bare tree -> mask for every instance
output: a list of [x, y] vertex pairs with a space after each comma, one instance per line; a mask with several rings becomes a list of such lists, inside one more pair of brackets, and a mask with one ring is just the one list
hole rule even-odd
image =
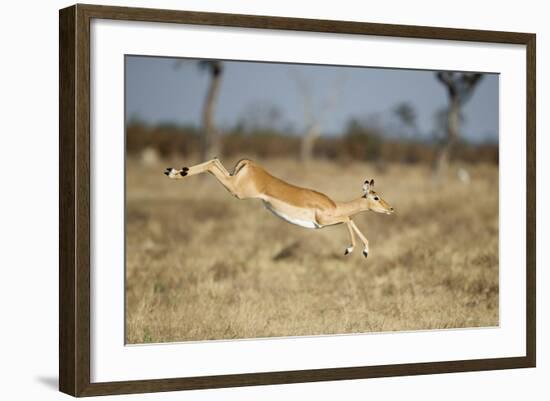
[[329, 96], [320, 104], [316, 104], [314, 100], [314, 95], [311, 81], [296, 71], [295, 70], [293, 76], [295, 80], [303, 101], [304, 119], [306, 123], [306, 128], [301, 141], [300, 152], [299, 158], [302, 163], [307, 164], [312, 159], [314, 146], [316, 141], [320, 135], [323, 119], [333, 107], [337, 104], [343, 77], [341, 76], [335, 80], [330, 90]]
[[447, 110], [446, 135], [442, 145], [439, 150], [434, 167], [437, 175], [440, 176], [446, 170], [453, 147], [459, 136], [461, 113], [461, 107], [472, 95], [476, 86], [482, 77], [481, 73], [462, 73], [446, 71], [441, 71], [436, 73], [436, 78], [446, 87], [448, 95], [449, 103]]
[[208, 160], [218, 155], [221, 150], [220, 138], [214, 123], [214, 110], [220, 87], [223, 70], [223, 62], [216, 60], [203, 60], [199, 62], [199, 67], [210, 72], [210, 83], [204, 103], [202, 115], [203, 132], [200, 143], [200, 155], [202, 160]]
[[404, 127], [410, 131], [412, 130], [414, 134], [418, 134], [417, 117], [415, 108], [408, 102], [405, 101], [400, 103], [395, 107], [393, 111], [402, 125]]
[[[219, 93], [223, 69], [223, 62], [216, 60], [202, 60], [198, 62], [198, 67], [202, 70], [207, 71], [210, 75], [210, 82], [204, 102], [202, 114], [202, 127], [203, 131], [200, 140], [200, 156], [202, 160], [208, 160], [218, 155], [221, 150], [220, 141], [214, 122], [214, 113], [216, 101]], [[174, 63], [174, 68], [178, 69], [183, 65], [187, 65], [187, 61], [183, 59], [179, 59]]]
[[243, 130], [251, 132], [254, 131], [258, 132], [279, 131], [283, 131], [284, 120], [282, 119], [283, 113], [277, 105], [269, 101], [256, 99], [247, 105], [239, 120], [239, 123]]

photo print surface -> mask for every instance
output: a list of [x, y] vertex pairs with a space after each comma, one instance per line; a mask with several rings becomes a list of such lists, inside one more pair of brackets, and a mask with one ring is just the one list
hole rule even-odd
[[453, 71], [436, 71], [139, 56], [125, 56], [126, 236], [125, 296], [126, 342], [130, 344], [489, 327], [499, 326], [499, 74]]

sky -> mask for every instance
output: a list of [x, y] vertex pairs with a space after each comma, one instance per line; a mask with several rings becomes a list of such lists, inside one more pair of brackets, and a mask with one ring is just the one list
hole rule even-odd
[[[275, 126], [301, 132], [306, 129], [305, 108], [307, 104], [323, 135], [342, 134], [351, 117], [384, 128], [389, 135], [413, 135], [430, 138], [435, 128], [435, 114], [446, 107], [448, 99], [445, 87], [436, 79], [434, 71], [338, 66], [309, 65], [238, 61], [224, 61], [224, 69], [214, 117], [216, 125], [222, 129], [232, 127], [240, 121], [259, 124], [268, 122]], [[168, 123], [200, 126], [202, 109], [210, 80], [209, 71], [199, 68], [197, 60], [139, 56], [126, 56], [126, 119], [137, 119], [152, 125]], [[498, 141], [498, 74], [485, 74], [463, 109], [462, 137], [475, 142]], [[402, 102], [409, 102], [415, 108], [417, 129], [413, 131], [403, 128], [393, 111]]]

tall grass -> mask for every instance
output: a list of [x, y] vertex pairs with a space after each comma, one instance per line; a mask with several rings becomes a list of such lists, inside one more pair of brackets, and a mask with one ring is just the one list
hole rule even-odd
[[[194, 158], [175, 158], [155, 164], [141, 164], [135, 156], [127, 159], [127, 268], [126, 287], [127, 309], [127, 342], [134, 343], [283, 336], [475, 327], [498, 325], [498, 264], [498, 167], [489, 163], [469, 167], [471, 184], [464, 184], [451, 175], [444, 185], [433, 185], [428, 166], [390, 164], [380, 173], [373, 164], [361, 162], [314, 161], [305, 172], [292, 158], [257, 160], [274, 174], [293, 183], [322, 191], [338, 201], [360, 197], [362, 183], [367, 178], [375, 178], [377, 191], [398, 211], [392, 216], [365, 213], [354, 219], [370, 241], [370, 255], [365, 261], [359, 248], [351, 255], [343, 256], [349, 240], [346, 228], [339, 226], [310, 230], [288, 224], [267, 212], [259, 201], [235, 199], [209, 175], [173, 182], [161, 174], [166, 165], [178, 167], [195, 163]], [[221, 161], [229, 168], [242, 154]]]

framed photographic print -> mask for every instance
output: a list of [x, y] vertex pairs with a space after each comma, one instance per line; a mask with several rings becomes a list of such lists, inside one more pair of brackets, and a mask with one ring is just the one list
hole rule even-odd
[[75, 5], [60, 11], [60, 391], [76, 396], [85, 396], [534, 367], [536, 359], [535, 268], [535, 34], [86, 5]]

